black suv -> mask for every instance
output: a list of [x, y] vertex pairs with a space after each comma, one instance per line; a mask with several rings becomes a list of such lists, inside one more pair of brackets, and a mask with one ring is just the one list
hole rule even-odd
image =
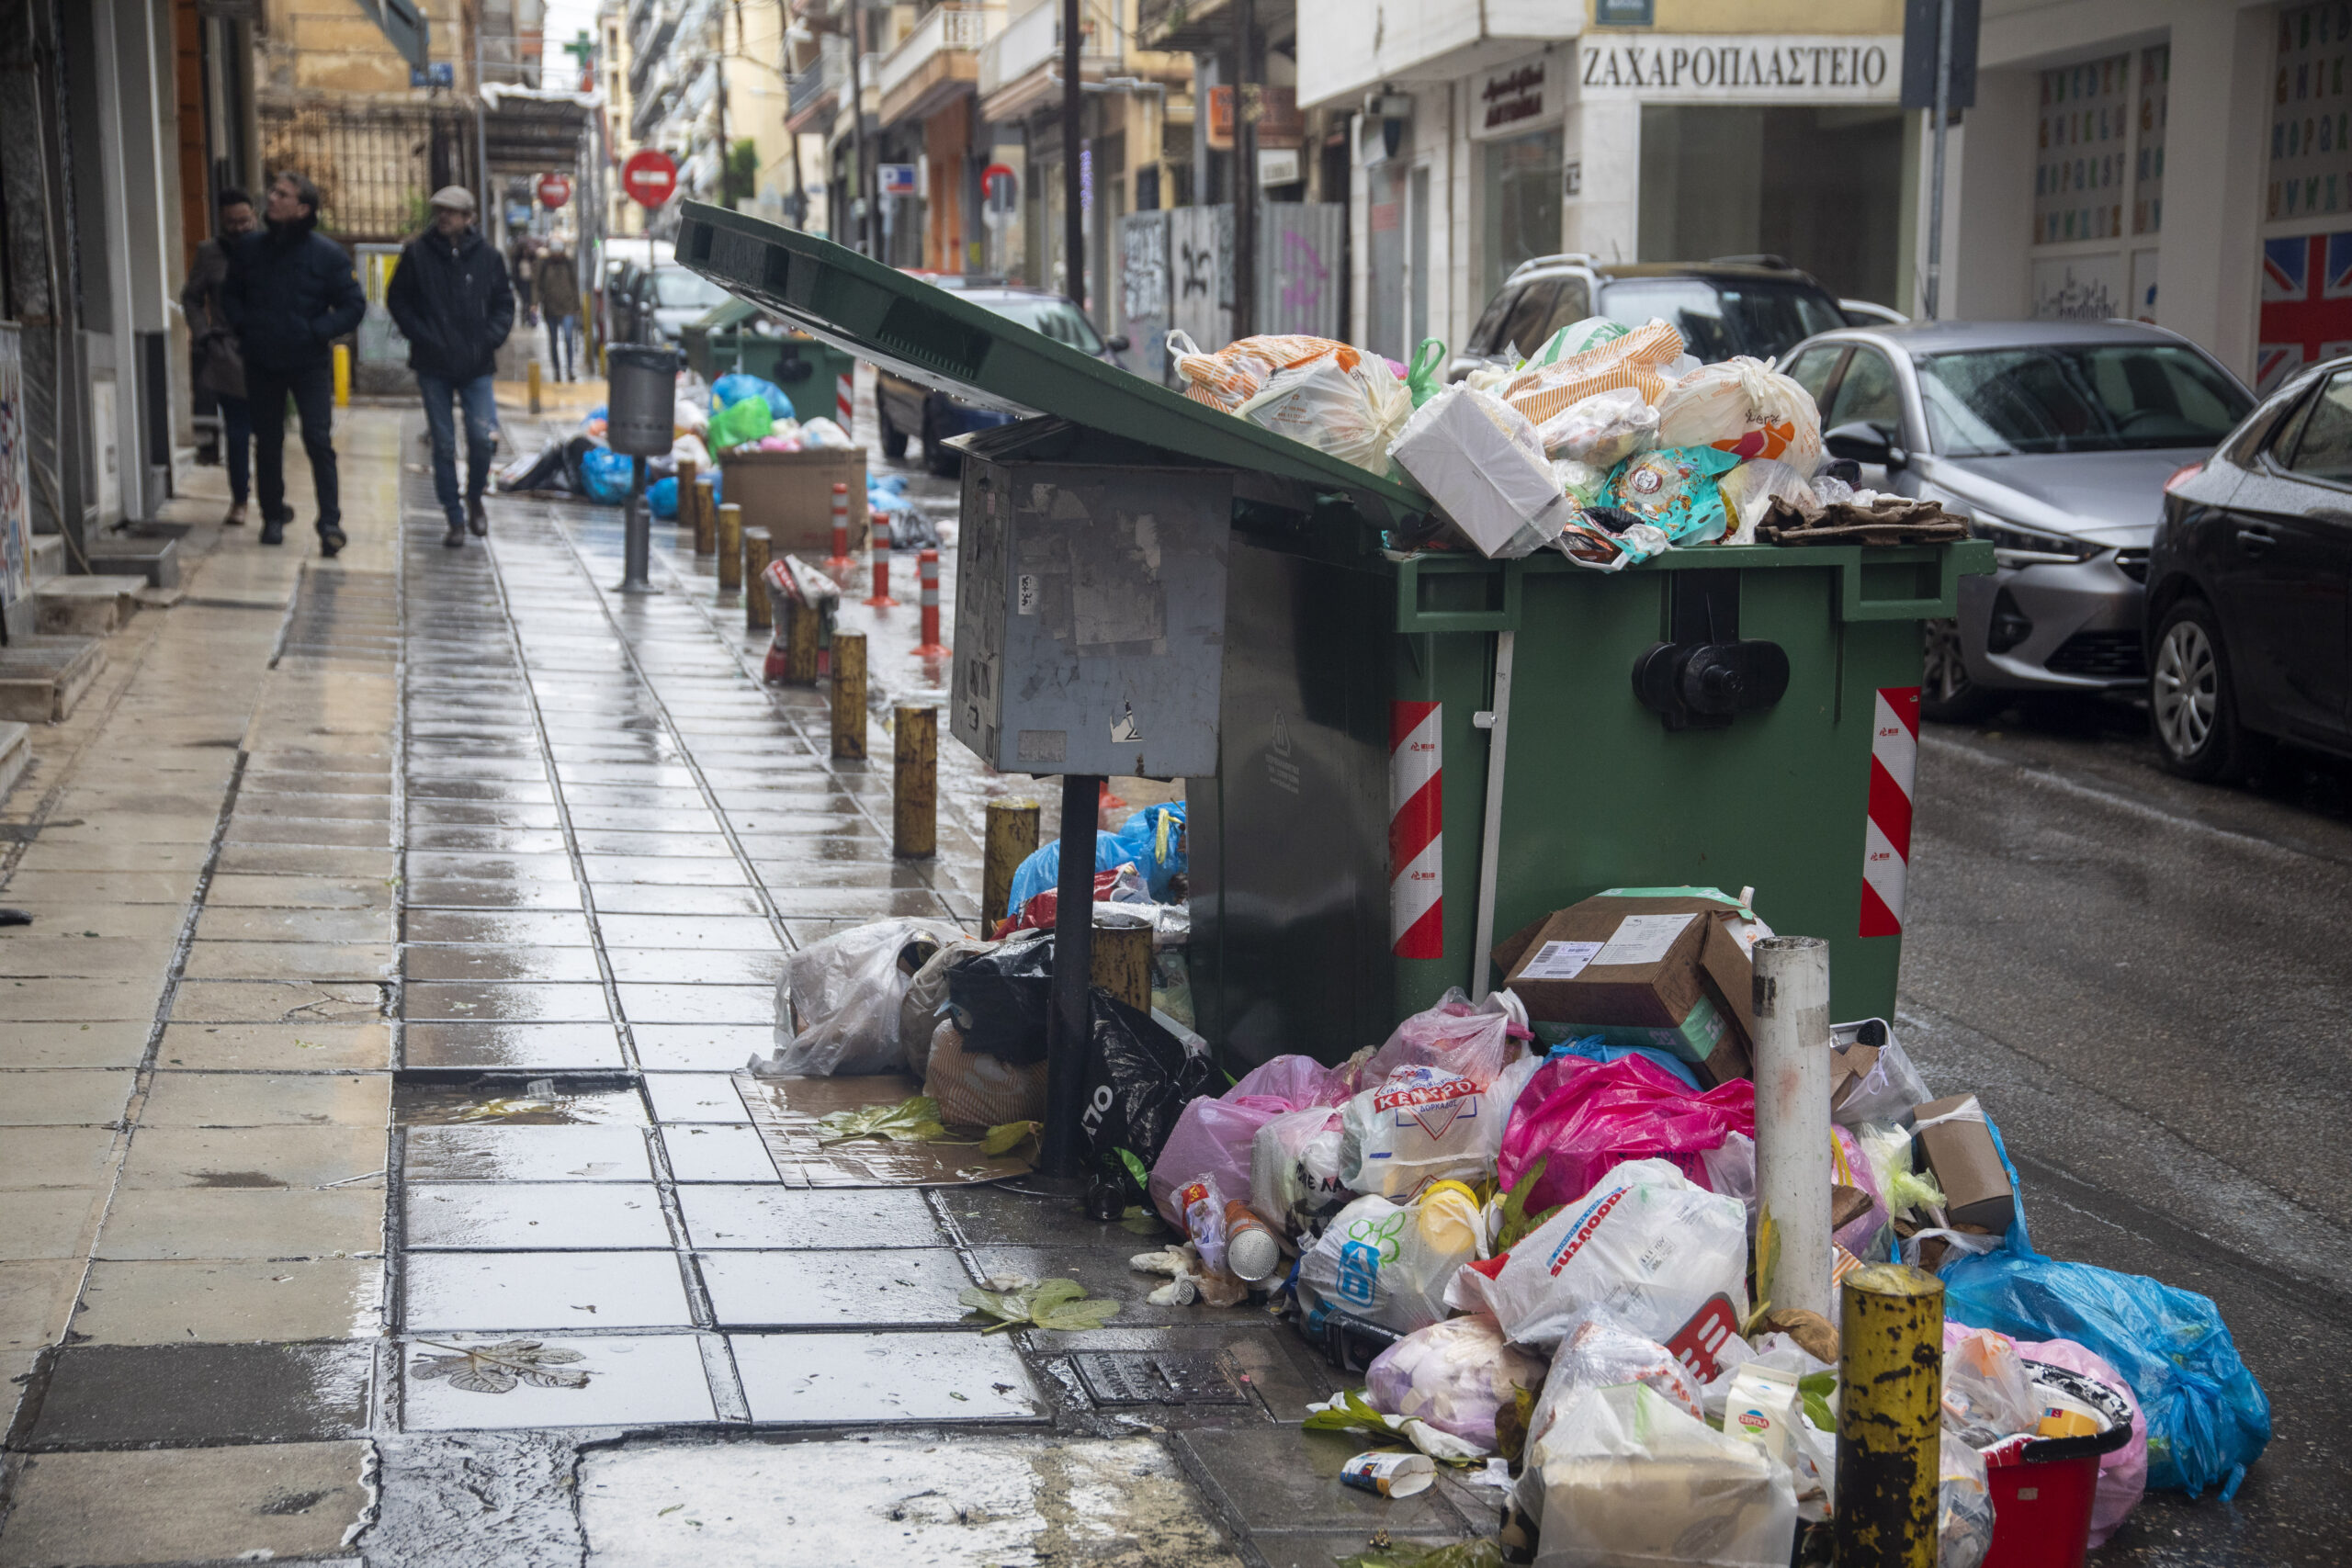
[[1536, 258], [1519, 265], [1498, 290], [1448, 367], [1449, 381], [1514, 348], [1521, 356], [1531, 354], [1561, 327], [1597, 314], [1634, 328], [1659, 317], [1677, 325], [1690, 354], [1709, 364], [1742, 355], [1764, 359], [1781, 355], [1806, 337], [1848, 324], [1838, 299], [1815, 278], [1770, 256], [1731, 258], [1695, 264], [1602, 264], [1585, 254], [1568, 254]]

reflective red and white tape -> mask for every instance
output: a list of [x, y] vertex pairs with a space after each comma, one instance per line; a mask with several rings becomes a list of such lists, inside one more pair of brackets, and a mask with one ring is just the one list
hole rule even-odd
[[1918, 687], [1882, 688], [1876, 691], [1859, 935], [1865, 938], [1901, 934], [1913, 813], [1920, 692]]
[[854, 384], [852, 375], [844, 374], [837, 378], [836, 399], [836, 421], [846, 433], [854, 429]]
[[1431, 959], [1443, 958], [1442, 835], [1442, 703], [1396, 701], [1392, 703], [1390, 772], [1391, 801], [1390, 841], [1392, 945], [1396, 957]]

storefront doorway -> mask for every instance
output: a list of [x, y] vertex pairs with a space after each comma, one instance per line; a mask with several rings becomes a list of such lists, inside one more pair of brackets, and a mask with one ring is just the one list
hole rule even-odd
[[1483, 193], [1482, 254], [1486, 268], [1483, 298], [1490, 298], [1519, 264], [1533, 257], [1555, 254], [1561, 250], [1562, 211], [1563, 131], [1555, 128], [1525, 136], [1486, 143], [1484, 151], [1485, 186]]
[[1893, 105], [1784, 107], [1669, 106], [1645, 106], [1642, 110], [1638, 245], [1640, 261], [1700, 261], [1728, 255], [1772, 254], [1815, 276], [1833, 294], [1901, 307], [1911, 292], [1897, 275], [1901, 231], [1907, 214], [1902, 200], [1903, 126], [1901, 111]]

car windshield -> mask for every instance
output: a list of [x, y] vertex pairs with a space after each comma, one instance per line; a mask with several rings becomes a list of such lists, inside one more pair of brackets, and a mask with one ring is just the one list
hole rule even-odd
[[983, 298], [977, 301], [991, 311], [1013, 321], [1088, 355], [1099, 355], [1103, 344], [1088, 319], [1071, 302], [1058, 298], [1017, 296], [992, 299]]
[[2252, 398], [2202, 355], [2183, 345], [2113, 344], [2002, 348], [1923, 355], [1917, 359], [1918, 383], [1933, 449], [1942, 456], [1966, 457], [2210, 446], [2219, 442], [2249, 411]]
[[1741, 354], [1761, 358], [1780, 355], [1804, 338], [1846, 325], [1834, 301], [1817, 288], [1799, 281], [1781, 283], [1746, 278], [1715, 283], [1698, 278], [1649, 277], [1611, 280], [1601, 289], [1600, 313], [1630, 328], [1661, 317], [1678, 327], [1690, 354], [1712, 364]]
[[683, 268], [661, 268], [653, 274], [655, 302], [659, 308], [709, 308], [731, 298], [724, 288], [695, 273]]

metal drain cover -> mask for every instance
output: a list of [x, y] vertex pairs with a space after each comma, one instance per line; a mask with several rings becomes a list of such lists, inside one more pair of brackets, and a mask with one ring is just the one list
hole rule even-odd
[[1179, 1405], [1236, 1405], [1248, 1404], [1248, 1398], [1226, 1369], [1221, 1357], [1213, 1352], [1102, 1350], [1075, 1352], [1070, 1360], [1090, 1398], [1099, 1406], [1158, 1404]]

